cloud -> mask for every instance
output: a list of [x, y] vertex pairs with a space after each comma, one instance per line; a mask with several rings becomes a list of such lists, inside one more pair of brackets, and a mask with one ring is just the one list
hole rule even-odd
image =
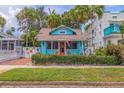
[[[17, 21], [15, 16], [21, 9], [17, 7], [18, 8], [11, 6], [9, 6], [5, 9], [7, 10], [1, 10], [0, 15], [4, 17], [6, 20], [5, 31], [11, 27], [13, 26], [16, 27], [17, 25]], [[5, 7], [5, 6], [4, 5], [4, 7]]]
[[11, 16], [15, 16], [15, 14], [16, 14], [22, 9], [18, 8], [14, 9], [11, 5], [11, 7], [9, 7], [8, 12]]
[[2, 12], [0, 12], [0, 15], [6, 19], [7, 21], [8, 18], [6, 14]]
[[9, 7], [8, 10], [8, 16], [9, 14], [7, 21], [6, 27], [9, 28], [16, 25], [14, 24], [18, 22], [17, 21], [15, 15], [22, 9], [16, 8], [14, 9], [13, 7]]

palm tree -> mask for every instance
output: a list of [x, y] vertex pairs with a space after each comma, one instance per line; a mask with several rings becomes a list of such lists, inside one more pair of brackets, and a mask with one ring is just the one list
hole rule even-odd
[[89, 15], [89, 11], [90, 9], [88, 5], [78, 5], [74, 8], [74, 12], [76, 13], [74, 13], [78, 22], [80, 23], [84, 23], [87, 19], [88, 21], [89, 16], [87, 15]]
[[56, 14], [54, 9], [51, 13], [51, 10], [49, 8], [50, 14], [48, 17], [48, 25], [50, 28], [54, 28], [60, 25], [61, 25], [61, 19], [60, 15]]
[[94, 19], [95, 17], [94, 13], [95, 14], [97, 14], [99, 18], [102, 17], [102, 16], [104, 12], [104, 6], [102, 5], [79, 5], [74, 8], [75, 12], [76, 15], [79, 22], [82, 23], [83, 21], [83, 23], [88, 20], [90, 19]]
[[120, 29], [122, 37], [123, 40], [124, 38], [124, 23], [123, 21], [120, 25]]
[[3, 32], [4, 26], [6, 23], [6, 21], [4, 17], [0, 16], [0, 22], [1, 32]]
[[90, 8], [91, 18], [94, 18], [95, 16], [96, 13], [100, 19], [101, 18], [104, 12], [104, 6], [102, 5], [93, 5], [89, 6]]

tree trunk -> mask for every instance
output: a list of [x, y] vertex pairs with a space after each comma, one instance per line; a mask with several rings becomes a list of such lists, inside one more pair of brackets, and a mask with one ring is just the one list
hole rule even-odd
[[26, 42], [26, 47], [28, 47], [28, 41], [29, 31], [27, 30]]
[[122, 39], [124, 39], [124, 33], [122, 33]]
[[122, 33], [122, 39], [124, 39], [124, 33], [122, 31], [121, 35]]

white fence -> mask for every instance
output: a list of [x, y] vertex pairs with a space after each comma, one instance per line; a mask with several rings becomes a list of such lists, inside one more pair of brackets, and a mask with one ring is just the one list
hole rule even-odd
[[24, 48], [20, 47], [16, 47], [16, 49], [14, 50], [0, 50], [0, 62], [1, 62], [14, 59], [21, 58], [19, 57], [31, 58], [32, 55], [38, 52], [39, 52], [39, 47], [22, 47]]
[[32, 55], [37, 53], [38, 51], [39, 53], [39, 47], [23, 47], [23, 57], [27, 58], [31, 58]]

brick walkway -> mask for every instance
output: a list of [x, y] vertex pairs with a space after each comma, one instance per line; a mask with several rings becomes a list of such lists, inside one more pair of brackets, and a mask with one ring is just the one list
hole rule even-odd
[[17, 59], [8, 61], [0, 62], [0, 65], [25, 65], [29, 64], [30, 61], [31, 63], [31, 59], [27, 58], [20, 58], [22, 59]]

